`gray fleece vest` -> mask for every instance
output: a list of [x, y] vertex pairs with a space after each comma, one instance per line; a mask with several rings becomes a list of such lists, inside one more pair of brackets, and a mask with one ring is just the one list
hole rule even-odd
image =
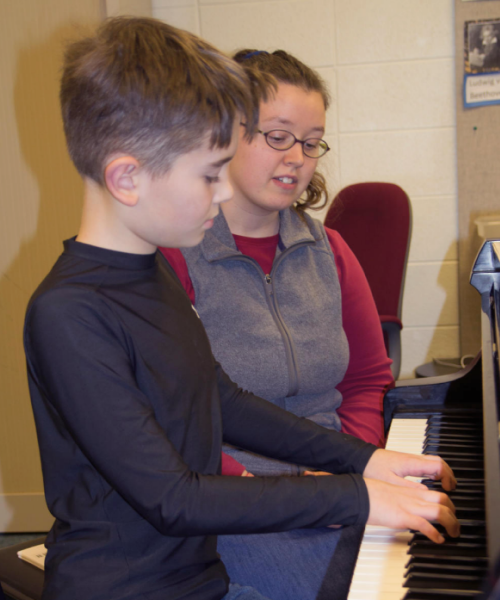
[[[265, 275], [257, 262], [238, 251], [223, 214], [219, 215], [199, 246], [182, 250], [195, 291], [195, 305], [208, 333], [214, 355], [232, 379], [240, 386], [299, 416], [306, 417], [328, 428], [340, 429], [340, 421], [335, 409], [341, 404], [342, 398], [336, 387], [344, 376], [349, 360], [348, 343], [342, 327], [341, 292], [333, 253], [322, 224], [306, 215], [305, 222], [291, 209], [280, 212], [280, 240], [271, 272]], [[230, 454], [256, 474], [295, 473], [296, 468], [231, 449]]]

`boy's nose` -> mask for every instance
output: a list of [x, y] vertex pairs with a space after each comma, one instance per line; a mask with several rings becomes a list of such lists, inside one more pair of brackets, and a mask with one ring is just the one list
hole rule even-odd
[[233, 196], [234, 191], [231, 183], [227, 174], [226, 176], [221, 178], [215, 195], [213, 200], [214, 204], [222, 203], [230, 200]]

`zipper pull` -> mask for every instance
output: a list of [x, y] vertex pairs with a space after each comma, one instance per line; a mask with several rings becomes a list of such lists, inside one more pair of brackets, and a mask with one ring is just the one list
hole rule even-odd
[[267, 284], [271, 284], [271, 278], [270, 274], [266, 274], [265, 276], [265, 280]]

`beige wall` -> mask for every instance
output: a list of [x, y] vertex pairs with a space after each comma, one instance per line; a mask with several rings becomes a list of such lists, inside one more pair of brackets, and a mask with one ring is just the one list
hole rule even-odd
[[269, 50], [284, 48], [319, 70], [329, 83], [334, 101], [328, 117], [327, 140], [334, 149], [325, 159], [332, 193], [353, 182], [374, 180], [395, 182], [403, 187], [412, 198], [414, 229], [403, 310], [403, 353], [402, 376], [411, 376], [414, 368], [434, 356], [453, 357], [459, 354], [457, 283], [457, 225], [454, 78], [453, 0], [153, 0], [153, 15], [201, 35], [228, 53], [245, 46]]
[[28, 394], [22, 342], [22, 324], [28, 299], [61, 250], [61, 240], [75, 234], [79, 217], [81, 189], [80, 181], [66, 154], [58, 105], [58, 78], [63, 40], [72, 34], [75, 23], [80, 27], [93, 25], [100, 20], [100, 0], [23, 0], [23, 2], [3, 2], [0, 24], [0, 64], [2, 84], [0, 88], [0, 121], [3, 125], [0, 140], [0, 180], [3, 186], [0, 202], [0, 332], [1, 417], [0, 422], [0, 530], [18, 530], [41, 529], [51, 520], [45, 511], [36, 437]]
[[[29, 531], [46, 530], [52, 520], [45, 506], [36, 436], [29, 399], [22, 342], [22, 327], [26, 305], [33, 291], [49, 269], [62, 249], [61, 241], [77, 232], [81, 202], [81, 182], [66, 153], [58, 104], [58, 82], [64, 41], [94, 28], [106, 13], [106, 4], [101, 0], [24, 0], [2, 2], [2, 16], [0, 20], [0, 121], [0, 177], [3, 187], [0, 199], [0, 531]], [[150, 11], [149, 0], [110, 0], [110, 14]]]

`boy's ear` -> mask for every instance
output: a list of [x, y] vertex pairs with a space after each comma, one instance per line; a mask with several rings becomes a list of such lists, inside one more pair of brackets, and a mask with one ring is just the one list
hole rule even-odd
[[104, 177], [106, 186], [111, 195], [120, 202], [128, 206], [135, 206], [139, 198], [138, 181], [138, 177], [140, 170], [140, 164], [134, 157], [128, 156], [122, 156], [111, 161], [105, 168]]

